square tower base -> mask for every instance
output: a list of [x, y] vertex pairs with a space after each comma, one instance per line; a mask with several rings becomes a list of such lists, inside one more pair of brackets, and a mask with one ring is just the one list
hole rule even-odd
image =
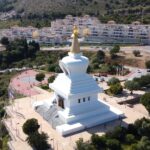
[[120, 119], [124, 117], [124, 114], [122, 112], [108, 104], [100, 100], [98, 101], [99, 105], [103, 105], [103, 107], [100, 107], [96, 109], [93, 109], [93, 111], [90, 111], [86, 113], [80, 114], [75, 114], [68, 116], [67, 117], [65, 113], [64, 115], [62, 111], [58, 112], [60, 118], [64, 120], [69, 120], [64, 124], [56, 126], [56, 130], [62, 135], [64, 136], [69, 134], [73, 134], [73, 133], [81, 131], [85, 129], [99, 125], [115, 120]]

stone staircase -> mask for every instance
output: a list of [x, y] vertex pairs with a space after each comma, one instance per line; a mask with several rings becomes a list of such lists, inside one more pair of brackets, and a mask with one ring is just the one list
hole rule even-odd
[[41, 106], [36, 106], [35, 109], [35, 111], [41, 115], [43, 118], [44, 116], [44, 115], [47, 111], [48, 109], [43, 105], [39, 105]]
[[45, 112], [43, 118], [44, 116], [44, 119], [51, 123], [51, 119], [54, 114], [56, 113], [57, 109], [53, 104], [52, 106], [50, 106], [48, 110]]
[[50, 125], [51, 123], [51, 125], [55, 130], [56, 126], [64, 124], [63, 123], [60, 119], [58, 114], [58, 110], [57, 106], [53, 105], [52, 105], [48, 108], [47, 108], [43, 105], [39, 105], [41, 106], [37, 106], [35, 110], [37, 111], [35, 112], [38, 112]]

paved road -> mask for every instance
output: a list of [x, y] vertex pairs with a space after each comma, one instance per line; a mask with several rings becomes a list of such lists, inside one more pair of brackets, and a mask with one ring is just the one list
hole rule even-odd
[[[70, 49], [70, 47], [41, 47], [41, 51], [60, 51], [58, 50], [69, 51]], [[102, 47], [98, 46], [81, 46], [80, 48], [81, 50], [94, 51], [102, 50]], [[106, 50], [105, 48], [104, 50]], [[108, 48], [107, 47], [107, 49], [108, 49]]]
[[150, 74], [148, 71], [147, 73], [147, 69], [141, 69], [134, 67], [124, 66], [127, 68], [133, 73], [128, 76], [127, 74], [126, 79], [131, 80], [135, 78], [140, 78], [140, 77], [145, 75]]
[[[122, 48], [121, 46], [121, 51], [132, 51], [137, 50], [150, 53], [150, 46], [123, 46]], [[102, 50], [107, 51], [105, 50], [109, 51], [107, 50], [111, 49], [111, 46], [81, 46], [81, 50], [94, 51]], [[60, 50], [69, 51], [70, 47], [41, 47], [41, 51], [55, 51]]]

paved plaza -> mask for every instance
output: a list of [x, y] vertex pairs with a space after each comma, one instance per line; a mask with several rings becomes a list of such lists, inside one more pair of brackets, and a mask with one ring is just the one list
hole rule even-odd
[[[25, 140], [26, 139], [26, 135], [22, 132], [22, 127], [23, 123], [28, 119], [33, 118], [37, 118], [40, 125], [40, 130], [39, 128], [40, 133], [42, 131], [48, 134], [49, 138], [49, 142], [52, 146], [54, 149], [59, 150], [69, 150], [73, 150], [76, 144], [76, 142], [79, 138], [83, 138], [85, 141], [89, 140], [92, 133], [95, 133], [101, 135], [105, 133], [106, 131], [110, 130], [115, 126], [120, 125], [120, 124], [125, 126], [129, 123], [133, 123], [136, 119], [139, 119], [143, 117], [148, 117], [148, 115], [139, 111], [136, 111], [136, 109], [131, 108], [126, 105], [120, 105], [115, 102], [115, 101], [108, 97], [106, 100], [106, 95], [103, 93], [99, 94], [99, 98], [103, 99], [112, 105], [120, 110], [125, 114], [126, 118], [125, 118], [121, 121], [122, 120], [117, 120], [109, 123], [91, 128], [79, 133], [74, 134], [66, 137], [63, 137], [51, 127], [49, 123], [42, 118], [39, 114], [35, 112], [32, 106], [32, 104], [36, 101], [46, 100], [50, 99], [53, 93], [50, 93], [39, 88], [35, 87], [37, 91], [41, 93], [37, 95], [19, 99], [14, 100], [11, 105], [6, 108], [7, 112], [10, 117], [4, 120], [5, 123], [7, 127], [12, 138], [12, 141], [9, 142], [9, 146], [15, 148], [15, 150], [19, 150], [23, 149], [27, 150], [31, 150], [31, 147], [29, 147]], [[138, 109], [140, 108], [139, 106]]]
[[[12, 91], [9, 91], [13, 93], [14, 92], [21, 94], [25, 96], [31, 96], [35, 95], [40, 94], [39, 91], [38, 91], [34, 88], [32, 87], [40, 85], [41, 83], [36, 80], [35, 77], [38, 72], [34, 70], [26, 70], [28, 71], [24, 71], [19, 74], [18, 74], [12, 78], [10, 83], [9, 88]], [[44, 80], [43, 79], [42, 84], [46, 84], [47, 82], [47, 80], [50, 75], [46, 74], [46, 76]]]

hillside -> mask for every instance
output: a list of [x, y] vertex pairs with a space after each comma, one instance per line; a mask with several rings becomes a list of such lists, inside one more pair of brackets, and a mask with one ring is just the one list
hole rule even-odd
[[52, 20], [58, 18], [62, 18], [66, 15], [68, 14], [77, 15], [82, 15], [87, 14], [97, 16], [102, 22], [106, 22], [111, 19], [115, 20], [118, 23], [130, 23], [134, 21], [138, 20], [144, 23], [150, 23], [150, 0], [0, 0], [0, 11], [3, 11], [16, 10], [17, 14], [17, 18], [36, 19], [43, 19], [43, 18]]
[[102, 13], [102, 14], [106, 11], [105, 6], [107, 2], [110, 3], [110, 1], [116, 2], [115, 1], [117, 0], [33, 0], [18, 0], [16, 3], [15, 8], [20, 9], [22, 9], [23, 8], [26, 13], [34, 13], [32, 12], [39, 14], [47, 12], [52, 13], [60, 13], [64, 14], [73, 13], [71, 14], [80, 13], [87, 13], [96, 14]]
[[102, 15], [106, 13], [108, 8], [113, 8], [117, 9], [121, 8], [126, 0], [0, 0], [0, 6], [3, 6], [3, 10], [1, 8], [0, 11], [6, 10], [7, 12], [7, 9], [6, 8], [11, 6], [13, 10], [14, 8], [18, 13], [23, 12], [26, 14], [24, 15], [34, 14], [38, 15], [47, 14], [70, 14], [85, 14]]

